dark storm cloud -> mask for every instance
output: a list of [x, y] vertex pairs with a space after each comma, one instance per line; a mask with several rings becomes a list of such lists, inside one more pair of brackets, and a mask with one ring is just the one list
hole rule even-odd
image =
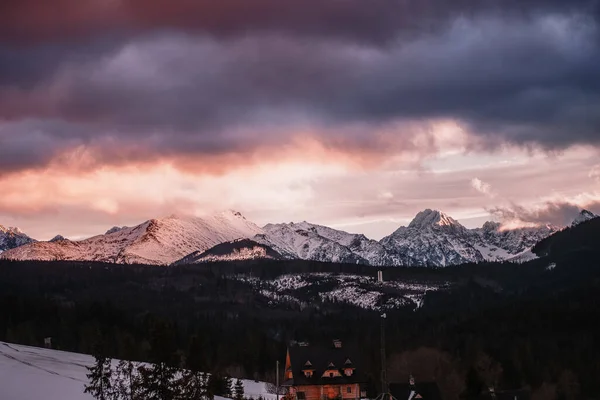
[[250, 1], [143, 1], [99, 2], [58, 1], [53, 4], [23, 0], [4, 2], [0, 14], [0, 92], [0, 163], [6, 167], [44, 164], [62, 150], [79, 146], [97, 146], [108, 159], [124, 157], [123, 148], [131, 149], [141, 157], [155, 154], [243, 152], [262, 145], [286, 144], [297, 130], [309, 130], [328, 146], [379, 149], [389, 148], [390, 138], [374, 134], [398, 122], [401, 129], [392, 135], [395, 142], [408, 143], [413, 131], [406, 126], [432, 119], [458, 119], [483, 145], [492, 148], [505, 142], [559, 149], [575, 144], [600, 144], [600, 34], [597, 21], [598, 1], [373, 1], [254, 0]]
[[13, 124], [0, 125], [0, 173], [27, 168], [33, 165], [44, 165], [50, 162], [61, 150], [84, 144], [85, 140], [79, 137], [79, 131], [72, 126], [59, 121], [39, 120], [28, 120]]
[[60, 67], [70, 62], [81, 62], [93, 60], [97, 60], [122, 45], [125, 36], [109, 35], [105, 35], [84, 40], [75, 37], [65, 41], [53, 41], [41, 42], [28, 46], [22, 46], [6, 41], [0, 40], [0, 87], [15, 86], [25, 88], [30, 88], [46, 81], [55, 74]]
[[569, 12], [576, 9], [589, 15], [597, 14], [600, 6], [596, 0], [350, 0], [218, 0], [126, 0], [104, 1], [56, 0], [50, 2], [43, 0], [4, 0], [0, 6], [0, 37], [31, 42], [55, 38], [94, 35], [108, 30], [121, 29], [148, 30], [166, 28], [184, 29], [219, 36], [243, 35], [259, 32], [277, 32], [295, 35], [332, 36], [361, 41], [385, 41], [396, 38], [398, 33], [434, 29], [458, 15], [470, 15], [489, 12], [519, 15], [528, 15], [540, 12]]

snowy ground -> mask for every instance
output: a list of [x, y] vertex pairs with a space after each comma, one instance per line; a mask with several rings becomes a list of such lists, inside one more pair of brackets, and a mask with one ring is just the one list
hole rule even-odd
[[[93, 364], [93, 357], [86, 355], [12, 344], [0, 342], [0, 400], [94, 400], [91, 396], [83, 393], [87, 373], [86, 366]], [[272, 400], [277, 397], [273, 394], [268, 394], [265, 382], [257, 382], [250, 380], [244, 380], [245, 393], [247, 397], [257, 398], [261, 396], [266, 399]], [[225, 400], [216, 396], [215, 400]]]

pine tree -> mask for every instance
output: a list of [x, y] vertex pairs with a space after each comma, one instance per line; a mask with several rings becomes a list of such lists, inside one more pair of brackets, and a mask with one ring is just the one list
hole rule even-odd
[[121, 360], [118, 364], [115, 372], [113, 376], [112, 386], [115, 394], [115, 399], [124, 400], [141, 400], [142, 398], [140, 394], [141, 390], [141, 379], [138, 370], [132, 361]]
[[151, 359], [152, 363], [148, 366], [141, 366], [139, 370], [141, 378], [141, 395], [143, 399], [154, 400], [172, 400], [177, 398], [181, 392], [180, 382], [176, 381], [176, 376], [177, 370], [174, 366], [175, 356], [175, 348], [172, 328], [164, 323], [156, 323], [152, 331], [151, 338]]
[[140, 394], [143, 399], [154, 400], [175, 400], [180, 392], [180, 390], [175, 379], [176, 369], [164, 363], [158, 363], [147, 366], [141, 366], [139, 370], [141, 378], [141, 387]]
[[203, 400], [209, 397], [208, 390], [208, 379], [207, 375], [200, 372], [187, 370], [182, 373], [182, 376], [179, 380], [179, 384], [181, 388], [181, 395], [183, 399], [190, 400]]
[[224, 379], [225, 385], [225, 392], [223, 396], [226, 397], [230, 398], [233, 397], [233, 381], [231, 377], [232, 376], [226, 375]]
[[110, 359], [100, 353], [95, 356], [95, 363], [92, 367], [87, 367], [89, 373], [86, 375], [90, 382], [85, 387], [84, 393], [90, 393], [95, 399], [102, 400], [107, 400], [111, 398], [113, 394], [111, 382], [112, 368]]
[[208, 394], [211, 398], [215, 396], [230, 397], [230, 384], [228, 384], [227, 376], [226, 378], [218, 373], [213, 373], [209, 375], [208, 384]]
[[202, 364], [203, 347], [200, 339], [198, 336], [194, 336], [190, 342], [186, 358], [186, 370], [183, 372], [179, 382], [182, 389], [182, 397], [187, 400], [202, 400], [206, 398], [208, 394], [208, 376], [200, 371]]
[[234, 392], [234, 399], [237, 400], [244, 400], [244, 387], [242, 381], [239, 379], [237, 379], [235, 383]]

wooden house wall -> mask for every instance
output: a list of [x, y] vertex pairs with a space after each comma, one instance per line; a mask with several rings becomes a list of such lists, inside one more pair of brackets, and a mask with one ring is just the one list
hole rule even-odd
[[[343, 399], [356, 399], [360, 398], [360, 384], [341, 384], [339, 385], [312, 385], [298, 386], [294, 387], [294, 398], [296, 398], [296, 392], [304, 392], [306, 400], [336, 399], [339, 395]], [[348, 387], [350, 387], [350, 393], [348, 393]]]

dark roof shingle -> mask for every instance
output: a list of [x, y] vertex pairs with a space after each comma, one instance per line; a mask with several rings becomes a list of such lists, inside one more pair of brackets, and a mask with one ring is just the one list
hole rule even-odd
[[[343, 345], [339, 348], [334, 347], [332, 343], [331, 347], [325, 346], [291, 346], [288, 348], [293, 375], [293, 379], [284, 381], [283, 386], [302, 385], [348, 384], [361, 383], [367, 382], [364, 372], [359, 368], [362, 364], [360, 354], [355, 348]], [[336, 377], [321, 377], [329, 369], [339, 370], [342, 376]], [[346, 368], [354, 368], [353, 372], [351, 376], [347, 376], [342, 372]], [[314, 371], [312, 377], [305, 377], [303, 370], [310, 369]], [[311, 363], [307, 367], [307, 362]]]

